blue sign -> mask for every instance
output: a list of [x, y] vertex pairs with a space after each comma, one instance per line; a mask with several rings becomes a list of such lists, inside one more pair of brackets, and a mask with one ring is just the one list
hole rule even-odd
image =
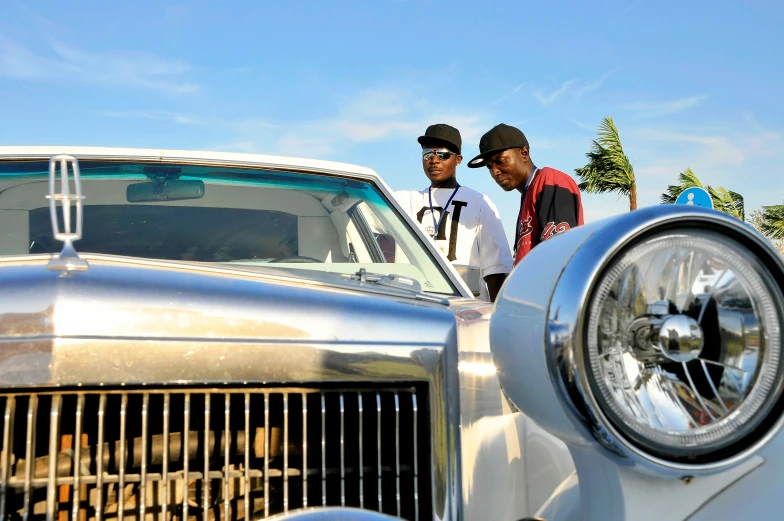
[[713, 202], [707, 190], [699, 187], [692, 187], [681, 193], [676, 200], [675, 204], [692, 205], [710, 208], [713, 209]]

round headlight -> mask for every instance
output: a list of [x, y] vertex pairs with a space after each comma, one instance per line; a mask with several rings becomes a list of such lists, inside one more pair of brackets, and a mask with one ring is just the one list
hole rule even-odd
[[781, 337], [782, 303], [777, 296], [776, 283], [765, 266], [741, 244], [725, 236], [706, 230], [688, 230], [658, 234], [626, 250], [605, 272], [589, 302], [585, 346], [586, 376], [598, 406], [618, 433], [643, 452], [667, 460], [698, 464], [713, 462], [738, 452], [762, 434], [758, 431], [781, 396], [784, 377]]

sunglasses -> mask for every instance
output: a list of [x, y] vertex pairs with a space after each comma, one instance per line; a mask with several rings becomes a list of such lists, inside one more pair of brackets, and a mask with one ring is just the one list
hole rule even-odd
[[447, 160], [451, 158], [455, 153], [449, 150], [444, 148], [438, 149], [433, 149], [427, 148], [422, 150], [422, 156], [424, 161], [429, 161], [435, 154], [439, 160]]

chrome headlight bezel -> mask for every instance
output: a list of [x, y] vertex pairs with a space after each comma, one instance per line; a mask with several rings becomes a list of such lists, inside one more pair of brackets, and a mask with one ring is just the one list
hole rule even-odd
[[[697, 208], [668, 208], [654, 207], [633, 212], [611, 222], [589, 238], [570, 258], [556, 285], [549, 305], [545, 338], [549, 370], [563, 404], [580, 427], [588, 430], [595, 441], [618, 457], [654, 470], [693, 473], [710, 472], [740, 463], [770, 440], [784, 426], [784, 398], [778, 388], [778, 401], [755, 431], [726, 450], [697, 459], [648, 450], [618, 429], [595, 395], [596, 387], [586, 359], [588, 326], [591, 301], [610, 266], [625, 252], [651, 237], [669, 231], [676, 233], [686, 228], [708, 229], [730, 239], [747, 248], [765, 267], [778, 288], [784, 287], [784, 263], [778, 253], [766, 239], [740, 221], [719, 212]], [[778, 310], [782, 310], [781, 292], [770, 291], [777, 300]]]

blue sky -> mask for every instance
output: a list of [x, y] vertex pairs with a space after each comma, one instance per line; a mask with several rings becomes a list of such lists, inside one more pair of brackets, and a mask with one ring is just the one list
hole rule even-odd
[[[748, 210], [784, 202], [784, 3], [773, 1], [658, 1], [439, 2], [426, 0], [351, 1], [206, 1], [177, 2], [137, 0], [133, 2], [0, 0], [0, 145], [48, 144], [199, 149], [281, 154], [351, 162], [375, 168], [395, 190], [426, 187], [416, 138], [430, 123], [447, 122], [463, 133], [465, 163], [476, 154], [479, 136], [499, 122], [520, 126], [529, 138], [534, 163], [570, 172], [581, 166], [603, 116], [613, 116], [637, 175], [640, 206], [658, 204], [660, 194], [688, 166], [707, 184], [721, 185], [744, 194]], [[500, 209], [508, 235], [512, 235], [520, 197], [497, 188], [485, 171], [460, 167], [457, 178], [464, 184], [487, 193]], [[613, 195], [584, 195], [586, 221], [627, 211], [628, 202]]]

